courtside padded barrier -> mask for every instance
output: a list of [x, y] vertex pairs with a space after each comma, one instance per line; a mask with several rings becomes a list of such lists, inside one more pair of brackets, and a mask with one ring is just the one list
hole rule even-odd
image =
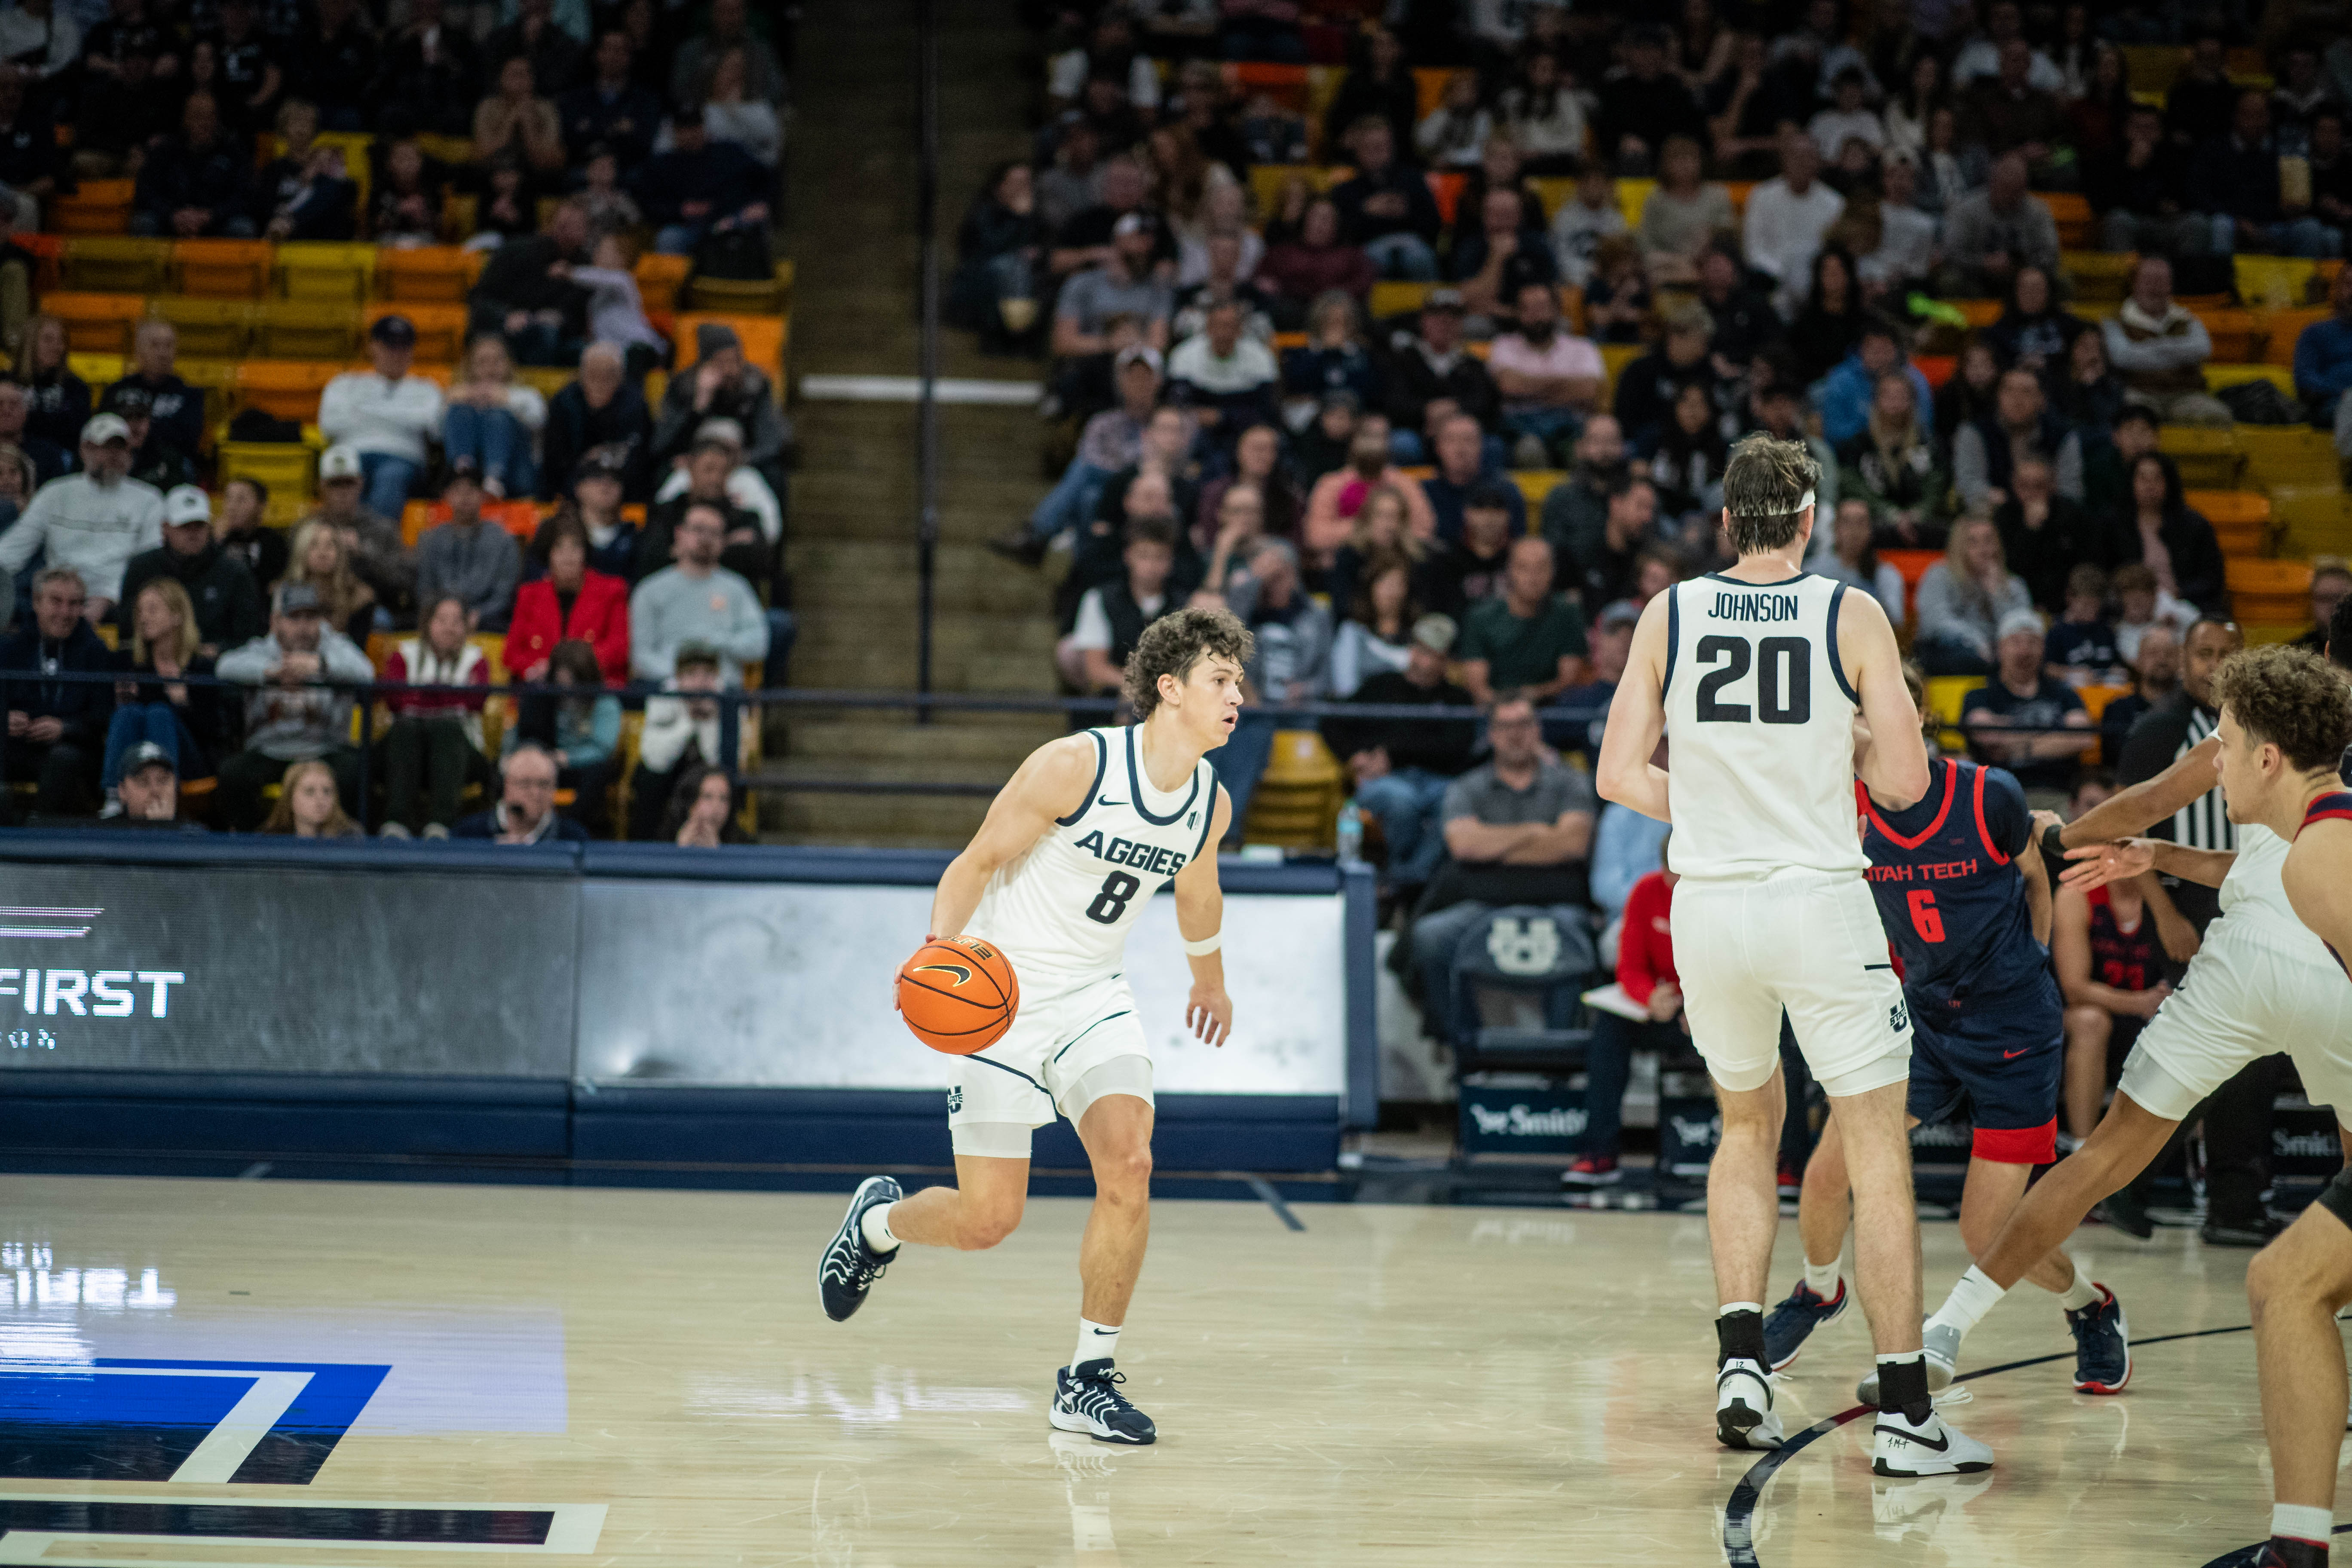
[[[213, 1170], [205, 1163], [350, 1159], [353, 1174], [512, 1166], [516, 1179], [766, 1186], [817, 1166], [948, 1167], [943, 1063], [915, 1045], [889, 1009], [887, 970], [950, 857], [942, 853], [748, 847], [716, 852], [604, 843], [531, 847], [0, 830], [15, 921], [77, 940], [10, 944], [21, 969], [0, 968], [0, 1170]], [[1336, 1169], [1341, 1129], [1376, 1120], [1371, 876], [1361, 867], [1225, 863], [1226, 920], [1307, 1003], [1260, 1002], [1256, 1052], [1246, 1027], [1220, 1053], [1194, 1045], [1194, 1079], [1166, 1057], [1155, 1156], [1166, 1171], [1308, 1172]], [[1131, 972], [1159, 1052], [1171, 1050], [1189, 976], [1165, 931]], [[1039, 1134], [1038, 1169], [1084, 1170], [1084, 1153], [1066, 1126]], [[868, 958], [879, 967], [869, 987], [848, 974]], [[1286, 953], [1265, 953], [1293, 930], [1304, 932]]]

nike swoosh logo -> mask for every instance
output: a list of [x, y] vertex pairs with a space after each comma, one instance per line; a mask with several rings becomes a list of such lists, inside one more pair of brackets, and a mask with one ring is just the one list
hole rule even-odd
[[1119, 806], [1128, 804], [1123, 801], [1114, 801], [1108, 798], [1097, 796], [1097, 805], [1108, 807]]
[[1932, 1441], [1923, 1435], [1902, 1428], [1881, 1426], [1874, 1427], [1875, 1432], [1895, 1436], [1918, 1446], [1939, 1453], [1948, 1452], [1949, 1446], [1949, 1434]]
[[952, 974], [955, 978], [954, 984], [959, 986], [969, 982], [972, 972], [964, 966], [949, 964], [930, 964], [918, 967], [913, 973], [937, 972]]
[[2002, 1055], [2002, 1059], [2011, 1059], [2030, 1053], [2032, 1047], [2015, 1051], [2003, 1050]]

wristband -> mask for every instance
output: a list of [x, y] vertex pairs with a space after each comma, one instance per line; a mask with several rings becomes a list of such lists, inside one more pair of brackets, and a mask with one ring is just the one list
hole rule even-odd
[[1183, 950], [1188, 956], [1194, 957], [1205, 956], [1220, 950], [1222, 943], [1222, 931], [1198, 942], [1186, 940], [1182, 943]]
[[2054, 867], [2064, 865], [2065, 851], [2062, 839], [2063, 825], [2050, 825], [2042, 829], [2040, 847], [2043, 859]]

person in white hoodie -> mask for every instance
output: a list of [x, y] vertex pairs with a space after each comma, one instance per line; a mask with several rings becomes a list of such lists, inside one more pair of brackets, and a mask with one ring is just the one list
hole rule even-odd
[[84, 425], [79, 445], [83, 469], [42, 485], [16, 522], [0, 534], [0, 572], [16, 574], [45, 549], [48, 566], [71, 568], [79, 574], [88, 592], [83, 616], [94, 625], [108, 621], [121, 595], [124, 569], [134, 555], [161, 546], [164, 506], [161, 490], [126, 476], [131, 460], [129, 426], [121, 417], [111, 413], [96, 415]]
[[731, 771], [739, 763], [733, 738], [739, 725], [713, 695], [722, 689], [721, 657], [717, 649], [706, 644], [689, 642], [680, 647], [676, 657], [676, 673], [663, 683], [664, 691], [695, 695], [658, 696], [647, 698], [637, 765], [630, 778], [629, 839], [641, 841], [656, 838], [677, 782], [691, 769], [710, 765]]
[[415, 480], [428, 460], [428, 442], [439, 433], [443, 418], [443, 393], [433, 381], [411, 374], [416, 339], [415, 327], [404, 316], [386, 315], [371, 328], [369, 350], [373, 370], [337, 374], [323, 389], [317, 423], [329, 440], [348, 445], [359, 453], [365, 484], [364, 503], [374, 511], [398, 521]]

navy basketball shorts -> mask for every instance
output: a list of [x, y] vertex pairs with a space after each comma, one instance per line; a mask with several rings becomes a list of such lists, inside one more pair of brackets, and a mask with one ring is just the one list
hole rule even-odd
[[2055, 1135], [2064, 1056], [2062, 1016], [2053, 987], [2047, 1006], [1958, 1010], [1943, 1005], [1913, 1004], [1914, 1045], [1907, 1100], [1907, 1111], [1925, 1124], [1966, 1118], [1973, 1125], [1972, 1155], [2000, 1163], [2044, 1164], [2055, 1160]]

